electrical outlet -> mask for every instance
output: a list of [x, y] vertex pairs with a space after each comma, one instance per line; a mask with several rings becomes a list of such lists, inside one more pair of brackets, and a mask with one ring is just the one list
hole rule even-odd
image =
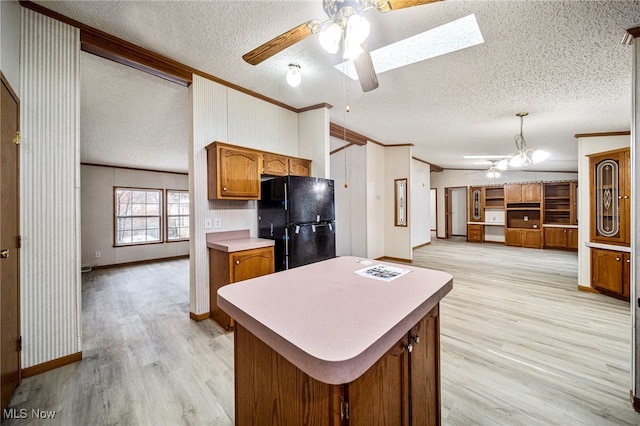
[[206, 218], [205, 221], [205, 227], [206, 229], [210, 229], [212, 226], [212, 222], [210, 218]]
[[95, 254], [95, 258], [99, 258], [101, 257], [101, 253], [100, 251], [96, 251]]
[[218, 229], [222, 227], [222, 223], [220, 218], [215, 218], [214, 221], [214, 228]]

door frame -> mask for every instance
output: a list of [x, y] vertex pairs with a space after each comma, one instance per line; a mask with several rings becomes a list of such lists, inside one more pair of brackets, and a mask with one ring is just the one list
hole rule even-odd
[[[15, 187], [16, 193], [16, 245], [16, 253], [13, 253], [17, 260], [16, 277], [16, 295], [17, 301], [15, 322], [17, 329], [18, 340], [21, 338], [21, 327], [20, 318], [21, 314], [20, 295], [20, 209], [20, 150], [16, 147], [16, 165], [15, 169], [16, 177]], [[16, 116], [10, 116], [6, 110], [2, 109], [0, 119], [3, 125], [8, 121], [13, 125], [15, 119], [15, 128], [18, 133], [20, 130], [20, 100], [5, 76], [0, 70], [0, 84], [2, 84], [2, 92], [6, 88], [9, 96], [15, 101], [16, 109]], [[20, 385], [22, 378], [21, 357], [19, 340], [16, 342], [16, 348], [18, 353], [17, 362], [17, 381], [16, 386]], [[2, 213], [0, 210], [0, 224], [2, 219]], [[16, 145], [20, 142], [18, 138]], [[3, 410], [7, 407], [2, 406]], [[5, 303], [1, 300], [0, 303]]]
[[467, 195], [468, 186], [455, 186], [453, 187], [445, 187], [445, 238], [448, 239], [454, 236], [453, 231], [453, 222], [452, 218], [453, 214], [452, 191], [459, 189], [465, 189], [465, 197], [463, 197], [465, 201], [464, 212], [464, 217], [467, 217], [467, 201], [468, 193]]

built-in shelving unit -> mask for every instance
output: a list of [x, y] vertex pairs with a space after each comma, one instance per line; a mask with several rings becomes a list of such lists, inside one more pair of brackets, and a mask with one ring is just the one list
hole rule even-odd
[[485, 189], [485, 208], [490, 209], [504, 209], [504, 186], [486, 186]]

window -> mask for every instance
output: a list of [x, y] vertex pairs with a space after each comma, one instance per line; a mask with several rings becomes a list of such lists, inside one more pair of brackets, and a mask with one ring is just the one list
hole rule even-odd
[[189, 195], [188, 191], [171, 190], [167, 190], [167, 241], [189, 240]]
[[150, 189], [120, 188], [115, 188], [115, 245], [118, 246], [161, 242], [161, 220], [162, 190]]

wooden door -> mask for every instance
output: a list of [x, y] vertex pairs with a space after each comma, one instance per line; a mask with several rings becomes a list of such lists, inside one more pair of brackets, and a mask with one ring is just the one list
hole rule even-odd
[[347, 386], [347, 398], [349, 402], [349, 426], [394, 425], [400, 426], [409, 424], [408, 403], [408, 376], [409, 354], [407, 348], [407, 337], [404, 337], [361, 376]]
[[256, 199], [260, 199], [260, 163], [261, 157], [260, 153], [219, 147], [219, 160], [220, 190], [221, 198]]
[[623, 253], [615, 251], [591, 248], [591, 268], [592, 286], [598, 288], [611, 291], [621, 295], [623, 294], [623, 275], [624, 271], [623, 264]]
[[1, 103], [0, 174], [0, 278], [0, 325], [1, 403], [3, 410], [7, 407], [16, 388], [20, 381], [20, 356], [19, 349], [20, 329], [19, 318], [20, 314], [19, 279], [19, 149], [18, 141], [19, 119], [19, 100], [4, 77], [0, 75], [2, 80]]
[[568, 229], [567, 230], [567, 248], [577, 250], [578, 248], [578, 229], [572, 228]]
[[530, 184], [522, 184], [522, 192], [521, 190], [522, 198], [522, 202], [541, 202], [542, 198], [542, 185], [539, 183], [534, 183]]
[[452, 237], [453, 231], [453, 219], [452, 214], [453, 216], [452, 199], [452, 188], [445, 188], [445, 238], [448, 239]]
[[504, 197], [505, 199], [505, 203], [517, 203], [522, 202], [522, 188], [521, 184], [506, 184], [505, 187]]
[[505, 245], [512, 246], [522, 246], [522, 237], [521, 230], [517, 230], [505, 229]]
[[522, 230], [522, 246], [528, 248], [542, 248], [542, 234], [540, 230]]
[[415, 326], [410, 330], [409, 339], [412, 345], [412, 351], [410, 355], [410, 396], [410, 425], [436, 425], [440, 423], [440, 369], [439, 326], [438, 305], [428, 314]]
[[552, 248], [567, 248], [567, 232], [566, 228], [544, 227], [544, 243], [545, 247]]
[[230, 261], [231, 281], [233, 283], [249, 279], [268, 274], [273, 273], [275, 265], [274, 260], [274, 247], [263, 248], [248, 250], [232, 253], [229, 257]]

